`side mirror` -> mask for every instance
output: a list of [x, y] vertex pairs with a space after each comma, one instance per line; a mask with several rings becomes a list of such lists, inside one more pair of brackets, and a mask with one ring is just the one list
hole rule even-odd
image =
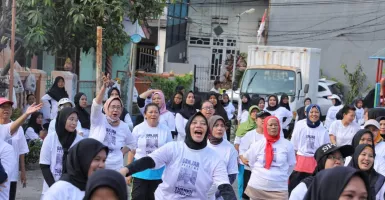
[[238, 84], [239, 83], [235, 82], [233, 84], [232, 90], [234, 91], [238, 90]]
[[307, 94], [309, 90], [309, 84], [305, 84], [304, 91], [305, 94]]

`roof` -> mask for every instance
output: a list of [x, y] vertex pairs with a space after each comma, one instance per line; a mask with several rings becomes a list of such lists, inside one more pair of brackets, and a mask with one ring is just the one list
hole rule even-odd
[[378, 51], [378, 52], [368, 58], [372, 59], [376, 59], [385, 60], [385, 48]]
[[296, 67], [288, 66], [283, 66], [272, 64], [269, 64], [265, 65], [260, 65], [248, 66], [247, 69], [269, 69], [286, 70], [294, 70], [298, 69]]

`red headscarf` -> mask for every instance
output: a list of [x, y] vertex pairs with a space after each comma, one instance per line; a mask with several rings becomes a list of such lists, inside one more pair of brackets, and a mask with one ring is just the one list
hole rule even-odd
[[[265, 167], [266, 169], [270, 169], [272, 161], [273, 161], [274, 154], [272, 145], [280, 139], [280, 127], [279, 120], [277, 117], [273, 116], [270, 116], [264, 119], [263, 132], [264, 136], [266, 139], [265, 156], [266, 164], [265, 162]], [[268, 121], [271, 119], [276, 119], [278, 124], [278, 134], [275, 136], [270, 136], [268, 133], [267, 127], [268, 125]]]

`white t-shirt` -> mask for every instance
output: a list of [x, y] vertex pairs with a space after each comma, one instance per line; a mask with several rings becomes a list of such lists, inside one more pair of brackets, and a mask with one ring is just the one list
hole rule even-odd
[[[224, 139], [220, 144], [216, 145], [211, 144], [209, 140], [208, 139], [207, 146], [210, 148], [215, 151], [221, 160], [226, 164], [227, 170], [228, 175], [233, 174], [238, 174], [238, 166], [237, 161], [238, 157], [238, 153], [234, 147], [231, 143]], [[213, 200], [215, 199], [215, 193], [217, 190], [218, 185], [213, 184], [210, 189], [208, 193], [208, 199]]]
[[336, 115], [339, 111], [339, 110], [343, 108], [343, 105], [338, 105], [340, 106], [331, 106], [328, 110], [325, 121], [325, 128], [329, 130], [329, 128], [331, 125], [336, 119]]
[[4, 169], [8, 176], [8, 181], [4, 183], [5, 187], [5, 188], [2, 187], [0, 191], [0, 199], [4, 199], [5, 200], [9, 199], [10, 185], [10, 177], [14, 170], [15, 170], [16, 160], [15, 154], [14, 150], [11, 145], [2, 140], [0, 140], [0, 155], [1, 163]]
[[26, 129], [25, 134], [25, 138], [29, 140], [34, 140], [39, 139], [39, 135], [38, 134], [40, 133], [35, 133], [34, 129], [31, 127], [30, 127]]
[[291, 142], [294, 146], [294, 150], [297, 151], [297, 155], [299, 155], [307, 157], [313, 157], [317, 149], [322, 145], [328, 143], [330, 143], [330, 139], [327, 130], [320, 124], [318, 127], [314, 128], [309, 128], [305, 120], [305, 123], [301, 122], [297, 123], [294, 128], [292, 135]]
[[[255, 129], [248, 132], [241, 138], [240, 137], [239, 148], [239, 155], [242, 155], [247, 152], [247, 151], [253, 143], [254, 143], [260, 140], [264, 139], [264, 135], [256, 132], [256, 129]], [[239, 163], [243, 165], [245, 164], [239, 158]], [[244, 167], [249, 170], [251, 169], [247, 166]]]
[[187, 147], [187, 145], [183, 142], [170, 142], [155, 151], [149, 155], [154, 161], [156, 165], [155, 168], [159, 168], [165, 165], [165, 169], [163, 173], [162, 180], [163, 181], [158, 187], [155, 192], [155, 199], [160, 200], [183, 199], [195, 200], [202, 199], [207, 199], [207, 193], [212, 184], [214, 184], [218, 186], [224, 184], [229, 184], [229, 181], [225, 163], [220, 159], [216, 152], [210, 148], [206, 147], [200, 150], [193, 150]]
[[176, 128], [175, 116], [170, 112], [168, 111], [160, 115], [159, 119], [159, 123], [167, 126], [170, 131], [174, 131]]
[[358, 125], [360, 125], [364, 124], [364, 116], [365, 110], [362, 108], [358, 109], [356, 106], [356, 110], [355, 112], [356, 116], [355, 121]]
[[123, 156], [121, 148], [125, 146], [132, 150], [136, 149], [136, 141], [133, 136], [128, 126], [125, 122], [121, 121], [119, 125], [115, 127], [111, 126], [108, 122], [106, 116], [102, 112], [102, 105], [97, 104], [94, 99], [91, 109], [91, 126], [89, 138], [93, 138], [101, 142], [110, 149], [106, 161], [106, 169], [119, 170], [123, 167]]
[[177, 133], [178, 131], [177, 141], [184, 141], [186, 136], [185, 127], [188, 121], [188, 120], [184, 118], [181, 114], [177, 113], [175, 117], [175, 121], [176, 127]]
[[288, 181], [289, 177], [293, 170], [296, 163], [295, 152], [292, 144], [287, 140], [281, 137], [277, 142], [273, 143], [273, 147], [274, 155], [271, 165], [270, 169], [265, 169], [265, 149], [267, 141], [265, 140], [260, 140], [255, 143], [251, 145], [250, 149], [242, 156], [249, 160], [249, 165], [252, 169], [252, 173], [248, 185], [255, 189], [270, 191], [288, 191]]
[[375, 145], [375, 149], [376, 157], [381, 157], [385, 159], [385, 142], [383, 141], [381, 141]]
[[127, 113], [124, 118], [124, 122], [127, 123], [131, 131], [132, 129], [133, 131], [133, 123], [131, 117], [129, 113]]
[[0, 124], [0, 140], [5, 141], [3, 140], [8, 140], [11, 136], [10, 130], [11, 124], [12, 123], [7, 123], [9, 124]]
[[65, 181], [60, 180], [56, 182], [47, 190], [42, 199], [45, 200], [83, 200], [83, 199], [85, 195], [85, 191], [82, 191], [70, 183]]
[[139, 159], [146, 156], [167, 143], [173, 141], [171, 131], [164, 125], [159, 123], [157, 127], [150, 127], [146, 121], [145, 121], [135, 127], [134, 128], [132, 134], [135, 139], [137, 142], [137, 147], [135, 157], [135, 159]]
[[335, 120], [330, 126], [329, 131], [329, 135], [332, 135], [336, 137], [336, 145], [339, 146], [347, 145], [351, 145], [352, 141], [352, 140], [354, 136], [360, 128], [361, 127], [354, 122], [351, 123], [347, 126], [346, 127], [343, 125], [341, 120]]
[[41, 103], [43, 103], [43, 107], [42, 107], [41, 111], [43, 115], [43, 117], [45, 121], [45, 123], [49, 121], [50, 120], [56, 119], [57, 114], [58, 110], [58, 103], [56, 100], [52, 99], [52, 97], [47, 94], [45, 94], [41, 99]]
[[[278, 118], [280, 123], [281, 129], [286, 129], [292, 120], [293, 116], [292, 112], [288, 110], [284, 107], [279, 107], [279, 108], [273, 111], [270, 111], [266, 109], [264, 110], [268, 112], [273, 116], [274, 116]], [[283, 118], [285, 118], [286, 117], [285, 123], [284, 121], [283, 123]]]
[[249, 112], [245, 110], [245, 111], [242, 112], [240, 120], [240, 123], [246, 122], [247, 121], [249, 116]]
[[292, 191], [290, 195], [290, 196], [289, 200], [303, 200], [308, 190], [308, 189], [305, 183], [302, 182], [298, 184]]
[[[41, 150], [40, 155], [40, 159], [39, 164], [50, 165], [50, 170], [56, 182], [57, 181], [59, 180], [62, 174], [62, 170], [63, 152], [64, 154], [63, 149], [56, 132], [55, 133], [49, 134], [47, 136], [44, 140]], [[71, 145], [71, 147], [75, 145], [78, 142], [83, 139], [80, 135], [76, 135], [76, 137], [74, 141]], [[49, 187], [48, 186], [46, 182], [44, 180], [42, 194], [46, 194], [45, 193]]]
[[18, 181], [19, 169], [19, 161], [20, 155], [28, 153], [29, 151], [28, 145], [25, 138], [23, 129], [20, 126], [18, 130], [9, 140], [8, 138], [7, 143], [11, 145], [13, 145], [12, 146], [14, 150], [14, 154], [16, 159], [16, 163], [14, 167], [14, 171], [13, 172], [8, 178], [11, 182], [16, 182]]
[[233, 113], [235, 112], [235, 108], [233, 104], [231, 102], [225, 107], [224, 108], [227, 114], [228, 118], [229, 119], [231, 120], [232, 119], [234, 115]]

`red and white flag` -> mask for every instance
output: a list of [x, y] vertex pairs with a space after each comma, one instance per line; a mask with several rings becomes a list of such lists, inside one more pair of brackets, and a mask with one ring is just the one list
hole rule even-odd
[[267, 9], [265, 9], [264, 15], [263, 15], [260, 26], [257, 32], [257, 41], [259, 46], [260, 41], [262, 37], [262, 33], [264, 30], [265, 26], [265, 22], [267, 11]]

